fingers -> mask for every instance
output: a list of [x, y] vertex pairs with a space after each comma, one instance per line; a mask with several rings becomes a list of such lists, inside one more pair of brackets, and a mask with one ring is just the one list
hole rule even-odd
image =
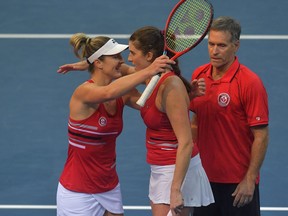
[[58, 68], [57, 73], [60, 73], [64, 74], [68, 72], [68, 70], [67, 70], [65, 65], [63, 65]]
[[196, 89], [198, 85], [196, 78], [195, 80], [192, 80], [191, 82], [191, 86], [195, 87]]
[[241, 207], [242, 207], [250, 203], [252, 201], [248, 198], [244, 198], [240, 200], [237, 206], [238, 208]]
[[194, 99], [193, 98], [205, 95], [206, 90], [206, 86], [205, 79], [203, 78], [199, 78], [201, 79], [195, 79], [191, 81], [191, 88], [190, 99]]
[[176, 61], [174, 61], [170, 59], [167, 56], [163, 55], [155, 59], [155, 61], [151, 64], [154, 65], [156, 68], [158, 73], [161, 73], [166, 71], [166, 69], [172, 70], [171, 65], [176, 63], [174, 62]]
[[[249, 187], [245, 181], [243, 181], [237, 186], [235, 190], [232, 194], [233, 197], [235, 197], [233, 202], [233, 206], [238, 207], [242, 207], [248, 204], [253, 200], [254, 188], [255, 187]], [[253, 183], [252, 185], [254, 185]]]
[[69, 64], [64, 65], [60, 66], [58, 70], [57, 69], [57, 73], [65, 74], [69, 72], [70, 71], [74, 70], [74, 69], [73, 65]]
[[248, 204], [252, 201], [253, 197], [247, 196], [243, 196], [245, 195], [241, 196], [242, 197], [238, 199], [236, 198], [234, 199], [233, 206], [237, 207], [236, 206], [239, 208], [244, 206]]
[[252, 200], [249, 199], [249, 198], [245, 198], [247, 199], [244, 199], [243, 205], [245, 205], [249, 204]]
[[203, 78], [199, 78], [198, 81], [200, 82], [204, 82], [205, 84], [205, 79]]
[[184, 199], [182, 198], [182, 194], [180, 193], [179, 195], [181, 196], [175, 196], [178, 198], [174, 200], [176, 203], [174, 205], [170, 206], [172, 215], [175, 216], [179, 216], [184, 208]]
[[198, 87], [200, 90], [205, 92], [206, 88], [205, 78], [204, 80], [204, 78], [200, 78], [199, 80], [198, 78], [197, 84], [198, 82]]
[[68, 71], [61, 68], [60, 67], [57, 71], [57, 73], [64, 74], [68, 72]]
[[157, 58], [163, 60], [167, 63], [165, 64], [175, 64], [177, 63], [173, 60], [169, 59], [169, 57], [165, 55], [163, 55]]
[[181, 205], [177, 206], [177, 207], [173, 209], [173, 212], [176, 214], [174, 215], [179, 215], [183, 209], [184, 207], [184, 205]]

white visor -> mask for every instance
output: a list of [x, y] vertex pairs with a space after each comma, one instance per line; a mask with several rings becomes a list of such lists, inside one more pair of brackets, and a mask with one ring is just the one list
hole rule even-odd
[[114, 55], [120, 53], [129, 47], [127, 46], [129, 45], [119, 44], [113, 39], [111, 39], [108, 41], [100, 48], [86, 60], [91, 64], [97, 59], [103, 55]]

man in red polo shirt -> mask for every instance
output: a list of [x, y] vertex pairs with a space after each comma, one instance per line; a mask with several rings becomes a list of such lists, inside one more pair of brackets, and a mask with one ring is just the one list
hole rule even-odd
[[194, 216], [260, 216], [259, 181], [259, 174], [260, 168], [265, 157], [266, 150], [268, 145], [268, 100], [265, 88], [260, 78], [248, 68], [240, 63], [236, 55], [240, 45], [241, 26], [237, 21], [229, 17], [219, 17], [213, 21], [208, 37], [208, 48], [210, 59], [210, 63], [201, 66], [195, 70], [192, 76], [192, 80], [197, 79], [204, 78], [206, 83], [206, 95], [201, 97], [197, 97], [191, 101], [190, 108], [194, 113], [191, 125], [195, 141], [198, 145], [203, 165], [212, 187], [215, 203], [208, 206], [195, 209]]

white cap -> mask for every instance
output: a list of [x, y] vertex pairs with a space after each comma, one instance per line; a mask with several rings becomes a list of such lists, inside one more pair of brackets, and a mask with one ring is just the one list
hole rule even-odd
[[110, 39], [100, 48], [86, 60], [91, 64], [97, 59], [103, 55], [114, 55], [120, 53], [129, 47], [127, 46], [129, 45], [119, 44], [113, 39]]

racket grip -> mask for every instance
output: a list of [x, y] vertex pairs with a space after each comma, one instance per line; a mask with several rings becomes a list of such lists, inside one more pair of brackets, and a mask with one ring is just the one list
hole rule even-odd
[[156, 74], [158, 75], [154, 75], [147, 86], [146, 87], [141, 96], [136, 103], [140, 106], [143, 107], [151, 93], [155, 87], [159, 79], [161, 74]]

